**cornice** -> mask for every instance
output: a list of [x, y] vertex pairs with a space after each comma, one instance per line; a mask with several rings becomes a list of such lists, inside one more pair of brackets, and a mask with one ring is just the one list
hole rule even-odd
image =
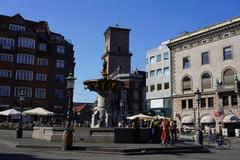
[[168, 45], [169, 49], [170, 48], [172, 53], [174, 53], [185, 50], [203, 45], [214, 42], [224, 39], [240, 35], [240, 21], [238, 21], [238, 22], [223, 26], [220, 28], [218, 28], [201, 33], [193, 36], [189, 35], [189, 37], [187, 37], [178, 41], [170, 42]]

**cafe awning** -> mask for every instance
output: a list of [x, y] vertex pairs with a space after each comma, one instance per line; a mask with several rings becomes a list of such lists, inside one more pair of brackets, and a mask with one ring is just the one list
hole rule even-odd
[[222, 122], [225, 123], [235, 123], [240, 122], [240, 120], [237, 116], [233, 114], [230, 114], [224, 117]]
[[188, 116], [184, 116], [182, 119], [182, 123], [185, 124], [194, 123], [194, 118], [192, 116], [186, 115]]
[[200, 121], [202, 123], [215, 123], [215, 119], [210, 115], [206, 115], [202, 117]]

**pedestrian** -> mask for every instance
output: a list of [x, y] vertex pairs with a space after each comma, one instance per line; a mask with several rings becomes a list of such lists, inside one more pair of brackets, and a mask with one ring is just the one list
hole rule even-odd
[[175, 143], [177, 140], [177, 121], [175, 119], [173, 122], [173, 137]]
[[140, 120], [138, 117], [134, 120], [133, 127], [135, 129], [134, 132], [134, 142], [137, 143], [140, 141]]
[[174, 142], [174, 130], [173, 123], [174, 123], [172, 119], [170, 119], [169, 125], [169, 129], [170, 133], [169, 138], [170, 144], [173, 144]]
[[168, 134], [169, 132], [168, 131], [167, 122], [165, 118], [162, 122], [161, 126], [162, 130], [161, 137], [162, 144], [166, 144], [167, 146]]

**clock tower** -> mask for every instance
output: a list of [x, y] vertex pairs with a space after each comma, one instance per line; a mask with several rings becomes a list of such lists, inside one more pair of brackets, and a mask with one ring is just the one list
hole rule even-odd
[[108, 78], [111, 78], [114, 73], [117, 72], [126, 73], [130, 73], [131, 69], [131, 58], [132, 54], [129, 51], [129, 35], [130, 29], [121, 28], [117, 27], [108, 27], [108, 29], [104, 32], [105, 40], [105, 49], [104, 54], [101, 58], [107, 62], [107, 70]]

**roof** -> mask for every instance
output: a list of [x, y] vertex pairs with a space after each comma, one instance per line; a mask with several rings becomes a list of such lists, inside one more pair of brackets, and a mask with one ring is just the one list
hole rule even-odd
[[87, 105], [88, 104], [80, 104], [75, 106], [75, 111], [77, 112], [81, 112]]
[[[40, 39], [45, 41], [46, 39], [50, 38], [50, 35], [54, 37], [57, 36], [61, 37], [64, 40], [61, 40], [62, 42], [67, 43], [70, 45], [73, 45], [65, 39], [61, 34], [50, 31], [49, 28], [48, 22], [44, 21], [39, 21], [37, 22], [29, 20], [24, 19], [18, 12], [16, 15], [12, 16], [0, 15], [0, 25], [6, 23], [13, 18], [19, 18], [23, 20], [25, 25], [38, 35], [40, 38]], [[55, 37], [53, 40], [57, 40]]]
[[204, 27], [198, 30], [184, 34], [185, 35], [181, 35], [170, 40], [170, 43], [172, 43], [183, 40], [184, 39], [189, 38], [194, 36], [199, 35], [203, 33], [211, 31], [225, 26], [235, 23], [240, 22], [240, 16], [238, 16], [233, 18], [232, 18], [223, 22], [217, 23], [213, 25], [206, 27]]
[[108, 31], [109, 30], [115, 30], [128, 31], [128, 32], [132, 30], [130, 29], [125, 28], [115, 27], [109, 26], [104, 33], [104, 36]]

